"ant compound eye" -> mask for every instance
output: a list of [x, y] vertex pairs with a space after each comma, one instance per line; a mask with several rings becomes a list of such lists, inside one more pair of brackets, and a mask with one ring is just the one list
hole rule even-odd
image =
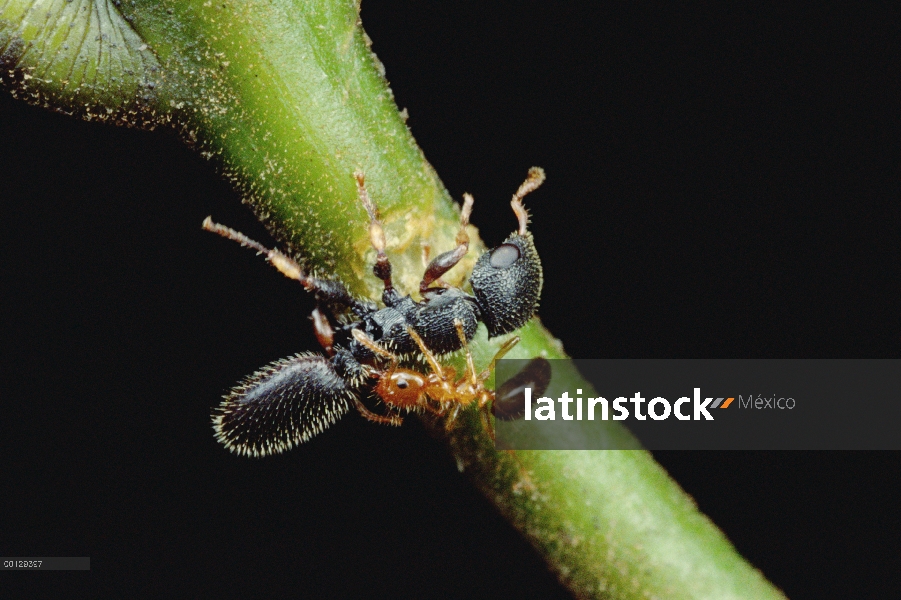
[[407, 369], [398, 369], [388, 376], [380, 378], [374, 390], [375, 394], [386, 403], [396, 408], [413, 408], [419, 403], [427, 386], [427, 379], [420, 373]]
[[519, 259], [521, 255], [519, 250], [514, 244], [503, 244], [490, 252], [489, 264], [494, 268], [499, 269], [504, 269], [508, 268]]
[[501, 385], [496, 392], [492, 411], [496, 418], [507, 421], [514, 420], [523, 416], [525, 412], [525, 388], [531, 388], [533, 397], [539, 397], [545, 393], [550, 383], [551, 377], [551, 367], [549, 362], [541, 357], [536, 357], [526, 364], [524, 368]]
[[506, 334], [523, 326], [535, 313], [543, 282], [541, 263], [530, 232], [512, 234], [502, 244], [479, 258], [471, 274], [470, 283], [490, 337]]

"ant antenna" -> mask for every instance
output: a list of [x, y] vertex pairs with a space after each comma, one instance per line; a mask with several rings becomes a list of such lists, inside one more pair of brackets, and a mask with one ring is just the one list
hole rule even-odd
[[497, 361], [501, 359], [521, 341], [520, 336], [516, 335], [505, 342], [500, 348], [492, 359], [488, 367], [479, 375], [479, 379], [483, 381], [487, 380], [495, 369]]
[[465, 352], [465, 356], [467, 365], [467, 370], [469, 371], [471, 383], [474, 385], [478, 384], [479, 380], [476, 373], [473, 357], [467, 340], [465, 334], [463, 323], [460, 319], [454, 319], [454, 323], [458, 337]]
[[522, 203], [522, 199], [528, 194], [540, 187], [546, 178], [544, 170], [540, 167], [533, 167], [529, 170], [527, 178], [521, 185], [512, 198], [511, 205], [519, 221], [519, 235], [525, 235], [527, 231], [528, 217], [528, 213]]
[[202, 228], [238, 243], [245, 247], [256, 250], [258, 254], [264, 254], [267, 261], [288, 278], [300, 281], [305, 287], [309, 287], [309, 279], [304, 273], [299, 264], [294, 260], [281, 252], [267, 248], [243, 234], [226, 226], [213, 222], [209, 215], [202, 223]]
[[360, 329], [353, 329], [351, 332], [353, 338], [358, 342], [376, 354], [389, 359], [395, 366], [399, 358], [375, 342], [373, 339]]
[[429, 363], [434, 373], [444, 379], [444, 371], [434, 355], [426, 346], [420, 335], [408, 324], [407, 329], [408, 334], [412, 337]]
[[376, 263], [373, 268], [374, 274], [383, 281], [385, 291], [394, 290], [391, 276], [392, 268], [386, 253], [386, 239], [385, 232], [379, 217], [378, 211], [365, 186], [365, 177], [362, 171], [356, 170], [354, 174], [357, 186], [358, 197], [365, 209], [370, 219], [369, 232], [370, 241], [377, 254]]

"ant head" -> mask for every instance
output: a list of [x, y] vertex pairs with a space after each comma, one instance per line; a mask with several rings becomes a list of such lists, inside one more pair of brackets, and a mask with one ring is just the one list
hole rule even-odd
[[519, 221], [519, 230], [510, 235], [502, 244], [484, 254], [478, 259], [470, 277], [470, 283], [489, 333], [489, 338], [505, 334], [521, 327], [532, 317], [537, 307], [543, 283], [541, 263], [533, 241], [532, 235], [527, 229], [528, 215], [522, 204], [522, 198], [541, 185], [545, 178], [544, 171], [536, 166], [529, 170], [529, 176], [513, 197], [511, 205]]
[[385, 373], [379, 374], [379, 379], [374, 389], [375, 394], [388, 404], [400, 408], [413, 408], [419, 403], [425, 393], [429, 383], [428, 379], [425, 375], [409, 369], [399, 368], [394, 368]]

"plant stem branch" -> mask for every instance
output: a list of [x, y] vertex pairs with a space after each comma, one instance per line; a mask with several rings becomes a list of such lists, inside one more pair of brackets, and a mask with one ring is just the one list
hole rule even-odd
[[[381, 211], [398, 287], [414, 291], [422, 273], [420, 240], [428, 240], [433, 248], [452, 248], [459, 218], [457, 209], [409, 132], [359, 21], [359, 3], [336, 0], [203, 1], [169, 0], [114, 3], [100, 0], [82, 2], [9, 0], [0, 9], [0, 80], [14, 96], [77, 116], [142, 127], [172, 126], [231, 180], [258, 216], [289, 249], [304, 258], [311, 269], [340, 276], [356, 293], [378, 298], [379, 283], [369, 272], [374, 257], [366, 233], [367, 215], [357, 199], [353, 172], [361, 170]], [[439, 428], [461, 468], [512, 523], [534, 544], [565, 583], [580, 597], [621, 598], [782, 598], [782, 594], [740, 556], [717, 528], [699, 512], [691, 500], [643, 450], [496, 452], [477, 415], [470, 410], [449, 435]], [[564, 357], [561, 345], [535, 320], [520, 331], [523, 340], [509, 357]], [[474, 234], [470, 255], [448, 276], [458, 285], [484, 247]], [[485, 364], [496, 351], [481, 329], [473, 345], [478, 364]], [[568, 389], [592, 387], [575, 372], [558, 377]], [[626, 431], [612, 427], [609, 433], [622, 447], [632, 442]]]

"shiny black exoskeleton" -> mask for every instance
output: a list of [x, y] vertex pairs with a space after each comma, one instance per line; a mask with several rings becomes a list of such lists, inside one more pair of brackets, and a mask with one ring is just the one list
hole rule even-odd
[[[363, 416], [378, 423], [399, 424], [400, 418], [377, 415], [366, 408], [357, 396], [379, 372], [385, 356], [415, 357], [421, 350], [409, 332], [414, 330], [430, 352], [439, 355], [457, 351], [474, 336], [479, 322], [485, 322], [490, 338], [509, 333], [524, 325], [535, 313], [542, 286], [542, 270], [532, 237], [527, 228], [528, 217], [521, 199], [542, 184], [545, 172], [535, 166], [510, 202], [520, 226], [502, 244], [480, 256], [470, 276], [472, 295], [441, 281], [440, 277], [458, 263], [468, 251], [469, 239], [466, 230], [473, 203], [472, 196], [465, 194], [455, 248], [436, 257], [427, 265], [420, 287], [421, 301], [400, 293], [393, 286], [390, 263], [386, 255], [384, 232], [375, 207], [366, 190], [362, 173], [355, 173], [359, 196], [370, 218], [369, 235], [378, 257], [372, 271], [384, 283], [383, 307], [354, 298], [341, 282], [307, 276], [296, 261], [276, 250], [267, 249], [242, 234], [206, 219], [203, 227], [258, 251], [287, 277], [298, 280], [317, 300], [318, 308], [313, 312], [314, 331], [329, 357], [307, 353], [274, 362], [233, 388], [212, 415], [217, 439], [237, 454], [261, 456], [284, 451], [306, 440], [331, 425], [354, 404]], [[325, 309], [334, 316], [351, 314], [340, 325], [332, 326], [321, 309]]]

